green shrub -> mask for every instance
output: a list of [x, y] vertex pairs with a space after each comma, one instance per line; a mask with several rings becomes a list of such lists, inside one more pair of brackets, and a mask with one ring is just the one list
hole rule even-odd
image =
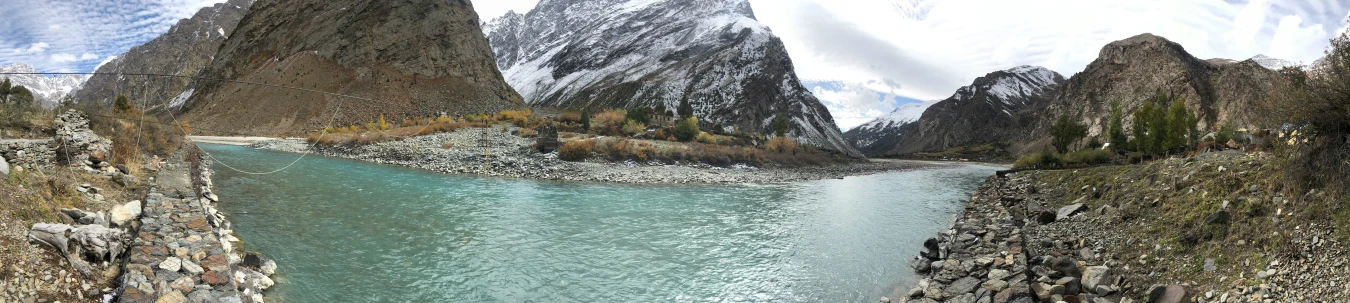
[[634, 120], [629, 119], [625, 124], [622, 129], [623, 133], [627, 135], [635, 135], [644, 132], [646, 128], [645, 124], [641, 122]]
[[1086, 164], [1091, 165], [1109, 163], [1111, 160], [1113, 155], [1111, 151], [1102, 149], [1097, 149], [1093, 150], [1083, 150], [1063, 155], [1063, 162], [1067, 164]]
[[717, 139], [715, 136], [705, 132], [702, 132], [697, 135], [696, 140], [698, 142], [708, 144], [717, 144]]
[[642, 107], [627, 110], [625, 119], [632, 121], [636, 121], [639, 123], [646, 124], [650, 122], [650, 116], [649, 109]]
[[679, 122], [676, 126], [674, 136], [681, 141], [690, 141], [695, 139], [701, 132], [698, 125], [698, 118], [690, 117]]

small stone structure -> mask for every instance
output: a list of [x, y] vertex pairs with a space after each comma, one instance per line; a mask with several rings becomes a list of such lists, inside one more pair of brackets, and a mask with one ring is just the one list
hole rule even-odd
[[559, 146], [558, 131], [556, 127], [549, 125], [544, 125], [537, 128], [536, 148], [541, 152], [548, 153], [557, 150]]

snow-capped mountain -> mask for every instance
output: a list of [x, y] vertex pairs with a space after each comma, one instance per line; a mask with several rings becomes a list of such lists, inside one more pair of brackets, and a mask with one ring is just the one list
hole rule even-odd
[[1049, 100], [1065, 80], [1061, 75], [1042, 67], [1020, 66], [1006, 70], [993, 72], [978, 78], [970, 85], [960, 88], [951, 97], [929, 105], [916, 120], [913, 113], [920, 104], [900, 109], [890, 115], [875, 120], [846, 133], [846, 137], [860, 149], [870, 155], [895, 154], [945, 150], [955, 147], [1010, 142], [1016, 134], [1017, 130], [1035, 120], [1036, 115], [1033, 109]]
[[193, 17], [180, 20], [165, 33], [144, 44], [136, 46], [97, 67], [95, 72], [108, 74], [91, 76], [83, 87], [73, 94], [77, 102], [96, 102], [109, 105], [117, 95], [124, 95], [143, 108], [155, 107], [174, 100], [176, 96], [191, 95], [192, 90], [188, 88], [190, 79], [113, 75], [117, 73], [142, 73], [195, 76], [210, 62], [221, 45], [247, 12], [255, 0], [232, 0], [200, 9]]
[[918, 121], [925, 111], [941, 100], [934, 100], [918, 103], [910, 103], [899, 106], [891, 112], [885, 115], [851, 129], [844, 133], [844, 138], [865, 154], [878, 154], [892, 147], [896, 140], [904, 134], [905, 126]]
[[1297, 67], [1302, 65], [1295, 62], [1282, 59], [1270, 57], [1262, 54], [1259, 54], [1249, 59], [1254, 61], [1263, 67], [1273, 70], [1277, 70], [1282, 69], [1286, 67]]
[[690, 101], [698, 118], [738, 128], [767, 133], [771, 123], [778, 115], [787, 115], [792, 126], [788, 133], [803, 142], [856, 155], [861, 155], [845, 142], [828, 110], [801, 83], [781, 41], [765, 26], [757, 21], [747, 0], [544, 0], [524, 15], [511, 12], [484, 26], [496, 56], [498, 66], [507, 80], [531, 105], [585, 109], [663, 105], [673, 110], [684, 100]]
[[[85, 76], [73, 75], [64, 75], [53, 77], [49, 77], [42, 75], [4, 75], [0, 78], [9, 78], [13, 85], [22, 85], [33, 93], [34, 97], [43, 107], [50, 108], [55, 106], [61, 102], [68, 93], [79, 88], [86, 80]], [[36, 69], [24, 63], [18, 63], [7, 66], [0, 66], [0, 73], [38, 73]]]

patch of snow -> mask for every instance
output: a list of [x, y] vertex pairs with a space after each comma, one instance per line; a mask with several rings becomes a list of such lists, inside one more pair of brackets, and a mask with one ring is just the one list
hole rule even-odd
[[169, 102], [169, 108], [176, 108], [182, 106], [193, 94], [195, 90], [194, 88], [189, 88], [181, 93]]

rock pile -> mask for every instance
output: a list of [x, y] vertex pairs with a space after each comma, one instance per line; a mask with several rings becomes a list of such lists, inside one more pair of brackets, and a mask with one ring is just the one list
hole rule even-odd
[[965, 303], [986, 302], [1032, 302], [1029, 283], [1035, 283], [1027, 277], [1028, 263], [1021, 227], [1026, 217], [1014, 208], [1020, 201], [1005, 198], [1000, 191], [1001, 180], [992, 177], [967, 204], [966, 208], [949, 229], [926, 241], [923, 250], [914, 262], [913, 267], [918, 273], [926, 275], [917, 286], [908, 292], [907, 302], [960, 302]]
[[89, 121], [82, 116], [78, 111], [71, 110], [56, 117], [54, 123], [56, 134], [51, 143], [51, 148], [57, 163], [74, 166], [81, 165], [88, 173], [112, 176], [118, 171], [113, 167], [109, 153], [112, 147], [112, 142], [94, 133], [89, 127]]

